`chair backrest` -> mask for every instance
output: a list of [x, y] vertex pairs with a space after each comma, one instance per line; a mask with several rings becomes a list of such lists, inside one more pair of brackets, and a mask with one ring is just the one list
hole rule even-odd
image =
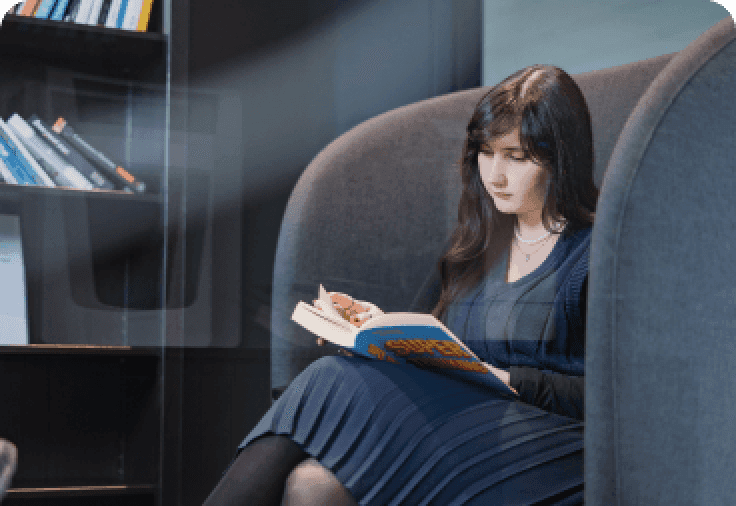
[[[347, 293], [358, 299], [371, 301], [386, 311], [406, 311], [424, 280], [436, 266], [439, 254], [457, 221], [457, 209], [461, 187], [459, 164], [467, 123], [475, 106], [488, 87], [479, 87], [426, 100], [393, 110], [361, 123], [332, 142], [311, 162], [298, 181], [287, 204], [279, 235], [274, 265], [272, 304], [272, 388], [285, 387], [310, 363], [328, 352], [315, 345], [313, 336], [290, 319], [297, 301], [312, 302], [320, 282], [327, 290]], [[642, 61], [573, 76], [583, 92], [590, 109], [595, 147], [595, 181], [599, 187], [612, 150], [625, 121], [641, 96], [654, 78], [674, 55], [670, 54]]]
[[613, 151], [602, 184], [591, 241], [586, 342], [585, 500], [587, 505], [656, 505], [733, 504], [736, 493], [734, 466], [736, 459], [736, 382], [732, 380], [736, 366], [736, 250], [736, 186], [736, 29], [730, 16], [715, 25], [673, 57], [648, 88], [628, 118]]

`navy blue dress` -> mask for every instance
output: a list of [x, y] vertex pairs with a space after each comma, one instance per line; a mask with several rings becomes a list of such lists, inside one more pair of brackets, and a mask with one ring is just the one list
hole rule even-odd
[[[328, 356], [315, 361], [299, 374], [240, 445], [239, 450], [266, 433], [286, 435], [336, 475], [361, 505], [517, 505], [540, 504], [574, 505], [583, 503], [583, 421], [548, 411], [479, 385], [434, 371], [357, 357]], [[591, 227], [561, 236], [546, 261], [533, 272], [513, 283], [505, 283], [508, 254], [503, 257], [480, 284], [450, 307], [444, 323], [484, 361], [505, 369], [515, 366], [533, 367], [552, 373], [580, 376], [584, 374], [584, 330], [580, 310], [581, 293], [588, 270]]]

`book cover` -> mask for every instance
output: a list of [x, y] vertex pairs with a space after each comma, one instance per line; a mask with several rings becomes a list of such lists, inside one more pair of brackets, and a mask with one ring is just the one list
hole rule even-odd
[[58, 0], [50, 16], [49, 20], [61, 21], [63, 20], [69, 1], [70, 0]]
[[[11, 171], [17, 180], [18, 184], [39, 185], [47, 185], [47, 178], [43, 178], [43, 170], [38, 164], [34, 157], [28, 152], [22, 142], [16, 136], [11, 128], [0, 118], [0, 138], [3, 148], [0, 152], [7, 166]], [[51, 186], [55, 186], [52, 181]]]
[[35, 114], [30, 117], [28, 121], [36, 130], [40, 136], [62, 156], [68, 163], [74, 167], [92, 183], [96, 187], [101, 189], [112, 190], [116, 187], [103, 175], [85, 158], [74, 148], [67, 143], [57, 134], [49, 129], [47, 125]]
[[117, 19], [122, 7], [122, 0], [112, 0], [104, 25], [109, 28], [117, 28]]
[[348, 322], [347, 315], [340, 315], [324, 288], [320, 285], [316, 306], [299, 301], [292, 315], [292, 320], [316, 335], [363, 357], [435, 370], [445, 374], [482, 385], [511, 396], [519, 397], [490, 370], [488, 366], [483, 362], [439, 320], [430, 314], [397, 312], [393, 313], [384, 313], [371, 304], [373, 316], [357, 325]]
[[115, 164], [104, 155], [90, 145], [76, 133], [63, 117], [59, 117], [52, 127], [52, 130], [58, 134], [77, 150], [120, 189], [130, 192], [141, 194], [145, 192], [145, 183], [137, 179], [131, 174], [120, 166]]
[[34, 156], [44, 170], [48, 174], [46, 179], [50, 178], [58, 186], [90, 190], [94, 189], [93, 185], [77, 171], [74, 167], [67, 163], [57, 155], [25, 121], [25, 120], [16, 113], [7, 120], [8, 125], [21, 140], [30, 153]]
[[136, 30], [140, 32], [146, 32], [151, 12], [153, 0], [144, 0], [143, 3], [140, 16], [138, 21]]
[[53, 8], [57, 0], [42, 0], [38, 7], [36, 12], [35, 17], [41, 19], [48, 19]]

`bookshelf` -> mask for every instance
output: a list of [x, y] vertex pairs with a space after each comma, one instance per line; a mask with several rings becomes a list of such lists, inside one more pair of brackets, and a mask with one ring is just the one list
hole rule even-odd
[[[0, 184], [0, 210], [20, 216], [27, 299], [28, 345], [0, 345], [0, 378], [5, 386], [0, 394], [0, 433], [18, 447], [18, 468], [3, 505], [166, 505], [164, 486], [164, 447], [178, 450], [164, 439], [165, 399], [178, 396], [178, 382], [166, 382], [166, 309], [184, 306], [169, 295], [183, 291], [171, 285], [179, 280], [187, 260], [176, 260], [186, 252], [197, 262], [202, 240], [183, 244], [177, 219], [185, 175], [168, 173], [168, 147], [170, 71], [169, 36], [164, 29], [171, 7], [169, 1], [155, 0], [146, 33], [7, 15], [0, 28], [0, 116], [5, 120], [15, 113], [26, 119], [35, 114], [48, 124], [63, 116], [83, 139], [147, 184], [146, 193]], [[169, 408], [168, 417], [174, 421], [181, 413]]]

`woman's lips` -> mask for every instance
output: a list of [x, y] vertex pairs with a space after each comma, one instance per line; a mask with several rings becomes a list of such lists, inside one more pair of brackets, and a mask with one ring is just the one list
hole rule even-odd
[[496, 192], [495, 191], [495, 195], [500, 198], [510, 198], [511, 196], [511, 194], [507, 194]]

